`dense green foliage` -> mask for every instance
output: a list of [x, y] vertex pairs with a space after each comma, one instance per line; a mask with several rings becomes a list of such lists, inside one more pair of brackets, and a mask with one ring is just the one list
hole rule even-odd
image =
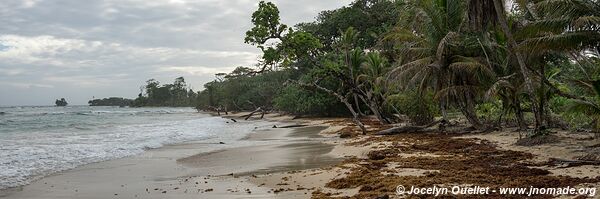
[[109, 97], [111, 98], [96, 99], [88, 101], [88, 104], [91, 106], [130, 106], [133, 102], [133, 100], [119, 97]]
[[417, 91], [406, 91], [401, 93], [390, 96], [387, 103], [390, 109], [389, 111], [396, 111], [400, 114], [406, 115], [413, 124], [418, 125], [423, 125], [428, 124], [433, 121], [435, 116], [439, 115], [439, 111], [433, 100], [433, 93], [429, 92], [425, 94], [421, 93]]
[[154, 79], [146, 80], [146, 85], [142, 87], [142, 91], [135, 100], [130, 105], [135, 107], [152, 106], [162, 106], [183, 107], [187, 106], [192, 107], [197, 104], [197, 95], [186, 83], [184, 77], [176, 78], [173, 84], [168, 84], [160, 85], [160, 82]]
[[67, 106], [68, 104], [68, 103], [65, 98], [61, 98], [60, 100], [58, 99], [55, 100], [55, 105], [58, 106]]
[[355, 122], [363, 128], [360, 118], [366, 115], [373, 115], [383, 124], [398, 122], [406, 115], [414, 124], [425, 124], [436, 119], [448, 120], [452, 116], [461, 115], [476, 129], [487, 129], [493, 126], [514, 126], [524, 130], [533, 128], [533, 133], [543, 133], [547, 127], [559, 126], [566, 123], [575, 128], [587, 127], [600, 130], [600, 100], [596, 92], [596, 83], [600, 76], [600, 5], [597, 0], [532, 0], [514, 1], [511, 6], [506, 6], [504, 0], [357, 0], [348, 6], [323, 12], [314, 21], [293, 26], [282, 24], [277, 6], [269, 2], [261, 2], [258, 9], [252, 16], [253, 27], [246, 33], [245, 42], [255, 46], [263, 51], [258, 69], [241, 67], [229, 74], [218, 74], [216, 80], [207, 84], [198, 97], [199, 109], [250, 110], [260, 108], [299, 114], [322, 115], [351, 114]]

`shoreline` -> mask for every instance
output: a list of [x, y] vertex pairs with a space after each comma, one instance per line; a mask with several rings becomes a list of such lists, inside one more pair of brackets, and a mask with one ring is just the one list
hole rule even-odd
[[[250, 182], [237, 182], [241, 175], [248, 179], [252, 176], [302, 169], [318, 168], [327, 165], [334, 165], [342, 160], [327, 154], [333, 150], [333, 145], [324, 143], [322, 137], [317, 134], [327, 127], [310, 125], [305, 127], [293, 128], [256, 128], [240, 141], [255, 143], [250, 146], [232, 146], [231, 148], [210, 150], [211, 144], [192, 142], [164, 146], [160, 148], [147, 150], [140, 155], [85, 165], [76, 168], [46, 176], [27, 185], [2, 191], [1, 198], [141, 198], [192, 198], [198, 194], [211, 198], [228, 198], [236, 194], [232, 190], [241, 186], [260, 192], [268, 193], [266, 189]], [[295, 125], [285, 117], [268, 121], [275, 125], [282, 126]], [[241, 198], [252, 194], [245, 193], [238, 193]], [[198, 152], [200, 148], [209, 150], [209, 152]], [[197, 181], [192, 184], [187, 183], [193, 179]], [[219, 187], [231, 187], [223, 190]], [[270, 196], [262, 194], [261, 198]], [[179, 187], [170, 187], [175, 184]], [[197, 193], [192, 193], [192, 188]]]
[[[588, 139], [589, 134], [560, 132], [555, 135], [562, 139], [553, 143], [530, 146], [515, 146], [519, 134], [512, 129], [486, 134], [446, 135], [435, 133], [408, 133], [391, 136], [357, 135], [359, 130], [346, 118], [319, 118], [297, 119], [291, 116], [272, 113], [259, 120], [255, 118], [243, 122], [267, 121], [274, 124], [255, 129], [240, 140], [255, 143], [249, 146], [238, 146], [206, 152], [193, 152], [201, 146], [196, 143], [184, 143], [151, 150], [139, 156], [89, 165], [46, 178], [4, 198], [214, 198], [326, 198], [342, 197], [363, 198], [399, 198], [395, 193], [395, 186], [402, 184], [407, 186], [450, 185], [505, 186], [553, 185], [560, 186], [593, 187], [600, 188], [600, 165], [586, 165], [563, 168], [550, 162], [552, 158], [575, 159], [585, 153], [598, 149], [598, 140]], [[245, 113], [234, 113], [219, 117], [236, 119]], [[378, 131], [379, 125], [372, 123], [366, 126], [372, 131]], [[350, 138], [338, 138], [345, 133], [351, 133]], [[230, 124], [238, 123], [230, 120]]]

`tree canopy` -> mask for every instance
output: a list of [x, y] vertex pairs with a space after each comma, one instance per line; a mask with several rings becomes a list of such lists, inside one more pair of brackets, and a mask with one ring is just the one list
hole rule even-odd
[[[584, 124], [598, 130], [598, 117], [582, 117], [582, 113], [595, 115], [599, 101], [594, 89], [594, 82], [600, 79], [600, 26], [598, 1], [592, 0], [568, 0], [564, 1], [534, 0], [516, 1], [508, 8], [503, 0], [472, 0], [462, 1], [440, 0], [357, 0], [345, 7], [321, 12], [314, 21], [289, 26], [281, 23], [280, 12], [274, 3], [261, 1], [251, 20], [253, 27], [246, 33], [245, 42], [262, 50], [259, 67], [239, 67], [230, 73], [217, 75], [216, 80], [208, 83], [198, 96], [198, 107], [217, 107], [227, 110], [251, 110], [259, 107], [270, 110], [312, 115], [351, 115], [358, 126], [362, 126], [361, 119], [370, 114], [383, 124], [399, 122], [406, 115], [414, 124], [423, 124], [437, 120], [447, 121], [459, 115], [477, 129], [488, 129], [500, 126], [514, 126], [522, 130], [529, 130], [534, 134], [544, 134], [547, 128], [568, 125], [572, 127]], [[155, 83], [149, 82], [149, 87], [156, 87]]]

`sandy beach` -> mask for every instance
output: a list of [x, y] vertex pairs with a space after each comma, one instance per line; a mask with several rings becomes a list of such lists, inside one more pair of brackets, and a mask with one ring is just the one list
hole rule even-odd
[[[274, 126], [257, 128], [242, 140], [255, 143], [249, 146], [231, 147], [206, 152], [206, 150], [223, 144], [195, 142], [167, 146], [162, 148], [149, 150], [138, 156], [91, 164], [43, 178], [29, 185], [3, 192], [4, 198], [195, 198], [334, 198], [338, 197], [367, 198], [404, 198], [395, 194], [396, 185], [459, 185], [463, 186], [478, 185], [494, 187], [509, 186], [567, 186], [597, 188], [600, 183], [600, 165], [585, 165], [565, 166], [552, 163], [553, 158], [573, 160], [597, 149], [598, 143], [587, 134], [558, 133], [563, 139], [559, 142], [534, 146], [515, 146], [519, 133], [507, 131], [484, 134], [451, 135], [422, 133], [413, 133], [391, 136], [357, 135], [358, 129], [347, 119], [328, 118], [294, 119], [287, 115], [269, 114], [263, 119], [275, 122]], [[373, 123], [368, 126], [371, 133], [383, 128]], [[244, 113], [226, 115], [225, 118], [239, 119]], [[342, 132], [351, 132], [351, 138], [339, 138]], [[585, 195], [589, 198], [598, 198], [597, 195]], [[571, 195], [560, 198], [571, 198], [576, 196]], [[258, 120], [257, 116], [249, 121]], [[543, 195], [538, 198], [549, 198]]]
[[[326, 138], [318, 135], [327, 126], [310, 126], [295, 128], [258, 128], [243, 140], [253, 142], [254, 146], [234, 147], [208, 152], [202, 152], [222, 144], [214, 143], [193, 142], [168, 146], [157, 149], [151, 149], [140, 155], [98, 163], [90, 164], [43, 178], [29, 185], [4, 191], [2, 193], [3, 198], [199, 198], [271, 198], [277, 196], [267, 187], [261, 186], [251, 180], [252, 176], [288, 171], [318, 168], [338, 163], [342, 160], [331, 152], [334, 146], [325, 142], [331, 142], [334, 138]], [[288, 126], [296, 123], [278, 122], [276, 126]], [[280, 117], [277, 121], [283, 121]]]

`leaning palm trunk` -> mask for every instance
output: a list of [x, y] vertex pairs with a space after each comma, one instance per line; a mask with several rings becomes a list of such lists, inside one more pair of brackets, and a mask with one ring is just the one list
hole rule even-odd
[[381, 104], [380, 103], [374, 100], [368, 100], [371, 98], [366, 98], [362, 96], [360, 96], [364, 103], [368, 105], [369, 108], [373, 113], [382, 125], [388, 124], [392, 123], [382, 114], [382, 108], [377, 104]]
[[[522, 74], [525, 82], [526, 91], [530, 99], [534, 102], [536, 98], [535, 97], [533, 83], [530, 72], [527, 68], [523, 57], [521, 53], [517, 49], [517, 44], [509, 28], [505, 13], [503, 4], [501, 0], [493, 0], [494, 4], [495, 10], [498, 16], [498, 21], [506, 37], [507, 37], [509, 50], [514, 54], [517, 60]], [[543, 119], [536, 104], [536, 103], [532, 103], [531, 108], [534, 114], [535, 118], [535, 133], [537, 133], [541, 126], [539, 126], [543, 123]]]
[[473, 127], [477, 129], [484, 129], [484, 126], [480, 121], [476, 113], [474, 103], [472, 96], [467, 93], [464, 93], [464, 102], [462, 103], [463, 107], [461, 107], [461, 111], [466, 118]]

